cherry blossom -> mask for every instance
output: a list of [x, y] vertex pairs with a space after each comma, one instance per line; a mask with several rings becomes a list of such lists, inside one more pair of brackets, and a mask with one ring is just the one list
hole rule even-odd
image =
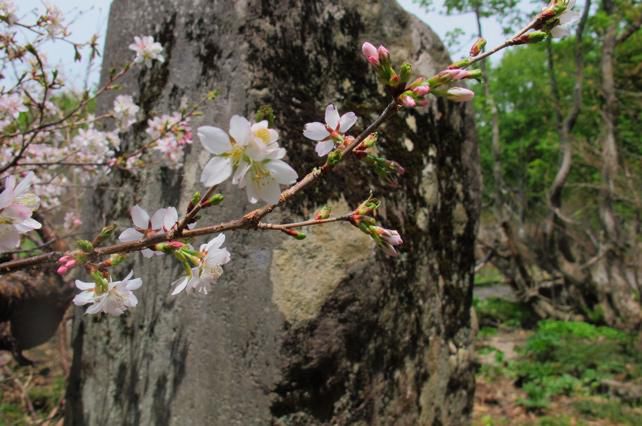
[[278, 204], [281, 192], [280, 185], [288, 185], [296, 182], [298, 175], [296, 171], [282, 159], [287, 152], [282, 148], [266, 145], [252, 141], [246, 151], [247, 157], [242, 166], [237, 169], [242, 172], [237, 174], [239, 188], [246, 188], [248, 199], [251, 203], [255, 203], [259, 200], [265, 201], [271, 204]]
[[42, 24], [50, 37], [54, 38], [57, 36], [65, 36], [67, 31], [63, 23], [63, 13], [58, 7], [53, 4], [46, 2], [44, 4], [46, 8], [46, 13], [43, 20], [42, 19]]
[[10, 25], [14, 24], [17, 20], [16, 15], [16, 6], [12, 0], [0, 0], [0, 16], [3, 16], [6, 23]]
[[178, 169], [182, 164], [184, 146], [192, 143], [192, 134], [187, 119], [182, 118], [181, 114], [177, 112], [171, 115], [166, 114], [149, 120], [146, 132], [156, 143], [154, 146], [154, 150], [162, 155], [162, 159], [167, 166], [174, 169]]
[[210, 187], [218, 184], [233, 176], [233, 183], [238, 184], [240, 188], [246, 188], [248, 199], [251, 203], [256, 203], [259, 199], [274, 204], [278, 203], [280, 192], [280, 185], [287, 185], [295, 182], [298, 176], [292, 167], [282, 160], [287, 152], [277, 145], [278, 134], [274, 129], [269, 129], [267, 121], [252, 124], [244, 117], [234, 115], [230, 121], [229, 135], [220, 128], [209, 126], [198, 127], [197, 133], [204, 148], [213, 155], [202, 171], [201, 181], [205, 186]]
[[566, 6], [564, 10], [561, 14], [557, 16], [558, 24], [551, 29], [550, 33], [552, 37], [559, 38], [564, 37], [570, 35], [570, 30], [569, 32], [568, 26], [572, 25], [575, 21], [579, 19], [580, 13], [576, 11], [572, 10], [575, 4], [575, 0], [565, 0], [560, 2], [562, 6]]
[[0, 195], [0, 250], [6, 250], [18, 247], [20, 243], [20, 234], [28, 232], [32, 230], [41, 228], [41, 224], [35, 220], [31, 218], [33, 211], [39, 207], [40, 202], [39, 198], [34, 193], [28, 192], [35, 175], [31, 171], [17, 186], [15, 176], [8, 176], [5, 181], [4, 189]]
[[0, 97], [0, 113], [8, 115], [14, 118], [17, 118], [20, 112], [26, 112], [28, 109], [24, 104], [22, 100], [22, 96], [16, 93], [11, 94], [5, 94]]
[[160, 63], [164, 62], [163, 49], [160, 43], [154, 41], [153, 36], [142, 36], [144, 37], [134, 36], [134, 43], [130, 44], [129, 49], [133, 50], [136, 54], [134, 61], [136, 63], [143, 63], [148, 67], [152, 66], [152, 61], [157, 59]]
[[357, 122], [357, 117], [355, 113], [351, 112], [345, 113], [341, 117], [333, 104], [329, 104], [326, 108], [325, 115], [325, 123], [316, 122], [308, 123], [304, 126], [304, 131], [303, 133], [306, 138], [319, 142], [316, 145], [315, 150], [320, 157], [324, 156], [334, 149], [335, 143], [343, 141], [343, 135]]
[[390, 256], [397, 256], [398, 254], [394, 247], [401, 245], [403, 241], [398, 231], [394, 230], [387, 229], [377, 226], [370, 226], [370, 231], [373, 236], [379, 245], [383, 248], [384, 252]]
[[[97, 286], [96, 282], [84, 282], [76, 279], [75, 283], [76, 287], [83, 291], [74, 297], [73, 303], [80, 306], [91, 304], [86, 311], [87, 314], [97, 314], [101, 312], [114, 316], [118, 316], [122, 314], [129, 308], [133, 308], [138, 304], [138, 300], [133, 292], [142, 286], [142, 279], [138, 278], [132, 279], [133, 270], [121, 281], [111, 281], [111, 276], [108, 284], [103, 277], [104, 282]], [[104, 285], [107, 289], [101, 289]]]
[[189, 275], [178, 280], [171, 284], [176, 286], [171, 295], [176, 295], [185, 290], [188, 294], [194, 291], [198, 293], [207, 294], [211, 288], [211, 285], [217, 281], [223, 272], [222, 266], [230, 261], [231, 257], [229, 251], [225, 248], [221, 247], [225, 241], [225, 234], [220, 234], [207, 243], [202, 245], [199, 250], [200, 264], [192, 268]]
[[[168, 232], [178, 222], [178, 214], [175, 207], [162, 208], [158, 210], [150, 217], [146, 210], [135, 204], [130, 210], [131, 217], [135, 227], [125, 229], [119, 236], [120, 242], [136, 241], [160, 231]], [[154, 251], [148, 248], [144, 248], [141, 252], [143, 256], [148, 258], [157, 255], [162, 255], [163, 253], [159, 251]]]
[[116, 121], [120, 130], [123, 131], [127, 130], [130, 126], [136, 122], [136, 115], [140, 108], [133, 102], [132, 96], [126, 95], [120, 95], [115, 98], [113, 110]]

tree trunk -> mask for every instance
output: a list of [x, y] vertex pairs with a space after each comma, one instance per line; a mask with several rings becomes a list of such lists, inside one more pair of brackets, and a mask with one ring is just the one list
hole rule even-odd
[[[143, 280], [138, 308], [121, 318], [77, 316], [74, 325], [74, 356], [67, 403], [68, 424], [108, 425], [129, 424], [231, 425], [266, 424], [466, 424], [470, 417], [474, 384], [471, 356], [470, 314], [474, 260], [473, 250], [479, 207], [478, 155], [469, 107], [438, 100], [426, 110], [399, 113], [379, 131], [384, 154], [400, 162], [407, 170], [396, 190], [384, 186], [368, 168], [352, 159], [268, 218], [272, 223], [307, 218], [323, 204], [334, 205], [336, 214], [349, 211], [372, 192], [383, 199], [382, 222], [404, 235], [403, 253], [398, 259], [385, 258], [357, 229], [342, 223], [310, 229], [305, 241], [297, 241], [282, 234], [246, 231], [228, 233], [226, 244], [233, 256], [216, 288], [207, 297], [170, 296], [170, 283], [181, 275], [181, 268], [167, 256], [144, 261], [136, 255], [129, 265]], [[341, 111], [354, 111], [361, 117], [358, 125], [363, 129], [388, 102], [359, 51], [362, 41], [384, 42], [397, 60], [409, 59], [423, 75], [430, 75], [450, 63], [444, 47], [432, 31], [390, 1], [225, 1], [115, 0], [112, 5], [102, 75], [131, 56], [127, 48], [135, 35], [152, 35], [166, 47], [166, 62], [137, 72], [127, 83], [145, 112], [175, 109], [183, 96], [193, 99], [213, 88], [221, 95], [193, 124], [226, 127], [232, 114], [251, 115], [262, 104], [273, 105], [282, 145], [288, 149], [289, 161], [301, 174], [319, 164], [311, 142], [302, 137], [303, 124], [321, 119], [326, 104], [337, 101]], [[140, 180], [116, 172], [89, 195], [87, 212], [97, 225], [115, 220], [124, 225], [129, 222], [127, 208], [136, 203], [151, 210], [173, 204], [183, 211], [195, 190], [202, 190], [197, 178], [207, 157], [196, 140], [186, 157], [184, 170], [148, 169]], [[199, 222], [203, 224], [238, 217], [250, 210], [245, 194], [228, 184], [222, 188], [226, 200]], [[140, 143], [141, 126], [128, 143]]]

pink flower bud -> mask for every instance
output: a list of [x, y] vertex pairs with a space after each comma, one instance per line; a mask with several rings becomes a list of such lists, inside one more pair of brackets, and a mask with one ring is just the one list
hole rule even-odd
[[171, 241], [166, 244], [173, 249], [179, 249], [186, 245], [185, 244], [181, 242], [177, 241]]
[[380, 61], [389, 61], [390, 57], [390, 55], [389, 50], [382, 45], [380, 45], [377, 50], [378, 54], [378, 57]]
[[64, 266], [60, 266], [56, 271], [56, 273], [62, 276], [66, 274], [68, 271], [68, 269], [63, 265]]
[[362, 52], [364, 56], [368, 61], [372, 63], [370, 58], [374, 58], [378, 63], [378, 54], [377, 50], [374, 45], [368, 42], [364, 42], [362, 46]]
[[379, 61], [377, 57], [373, 56], [369, 56], [371, 57], [367, 57], [368, 62], [373, 65], [377, 66], [379, 65]]
[[76, 266], [77, 262], [75, 259], [71, 259], [63, 265], [63, 266], [69, 270]]
[[423, 85], [415, 88], [413, 90], [414, 93], [419, 96], [424, 96], [430, 92], [430, 87], [427, 85]]
[[404, 106], [408, 108], [411, 108], [416, 106], [416, 101], [411, 97], [407, 95], [403, 95], [399, 98], [401, 98], [401, 102], [403, 105]]
[[60, 258], [59, 258], [57, 262], [61, 264], [64, 264], [73, 259], [70, 255], [65, 255]]

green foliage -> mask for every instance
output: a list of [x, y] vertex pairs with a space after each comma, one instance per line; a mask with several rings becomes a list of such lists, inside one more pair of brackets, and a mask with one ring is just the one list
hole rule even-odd
[[[25, 424], [24, 421], [24, 413], [21, 407], [14, 404], [8, 403], [0, 403], [0, 426], [4, 426]], [[2, 399], [2, 395], [0, 393], [0, 399]]]
[[504, 278], [500, 271], [495, 268], [491, 267], [485, 267], [479, 271], [475, 274], [474, 281], [474, 286], [483, 286], [497, 284], [503, 282]]
[[582, 399], [573, 403], [574, 409], [580, 414], [585, 417], [593, 419], [605, 419], [618, 424], [636, 426], [642, 422], [642, 418], [641, 414], [626, 406], [617, 400], [599, 401], [591, 399]]
[[607, 327], [598, 327], [587, 323], [554, 321], [541, 321], [537, 330], [527, 341], [521, 351], [522, 359], [510, 364], [509, 369], [528, 396], [519, 402], [529, 409], [539, 410], [547, 407], [552, 397], [560, 395], [589, 395], [598, 391], [597, 387], [603, 380], [615, 377], [630, 379], [637, 377], [642, 373], [642, 355], [635, 346], [634, 338], [620, 331]]
[[482, 300], [474, 298], [473, 305], [476, 310], [481, 325], [490, 325], [497, 326], [501, 325], [507, 327], [517, 327], [527, 325], [533, 322], [535, 318], [533, 314], [527, 306], [520, 303], [512, 302], [499, 298], [491, 298]]

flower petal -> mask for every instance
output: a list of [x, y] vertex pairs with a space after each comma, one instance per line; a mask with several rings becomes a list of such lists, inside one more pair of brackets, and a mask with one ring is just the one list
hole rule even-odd
[[211, 187], [224, 181], [232, 175], [232, 163], [229, 158], [219, 157], [212, 157], [203, 169], [201, 176], [201, 183], [207, 187]]
[[251, 125], [249, 121], [244, 117], [237, 115], [233, 115], [230, 121], [230, 128], [229, 133], [234, 139], [237, 143], [244, 146], [248, 143], [251, 137]]
[[316, 141], [320, 141], [330, 136], [330, 134], [327, 130], [326, 126], [324, 124], [317, 122], [313, 122], [311, 123], [307, 123], [304, 127], [303, 135], [307, 138]]
[[207, 256], [206, 261], [208, 265], [222, 265], [227, 263], [231, 260], [231, 255], [228, 250], [224, 248], [222, 249], [214, 248], [209, 251]]
[[209, 126], [202, 126], [197, 129], [197, 134], [201, 143], [206, 150], [213, 154], [219, 154], [230, 151], [232, 148], [228, 135], [220, 128]]
[[331, 139], [327, 141], [321, 141], [316, 144], [315, 149], [316, 153], [321, 157], [325, 156], [334, 149], [334, 143]]
[[272, 176], [279, 184], [283, 184], [285, 185], [295, 183], [298, 177], [297, 172], [288, 164], [281, 160], [275, 160], [267, 163], [265, 167], [270, 171]]
[[136, 279], [131, 279], [127, 281], [126, 289], [131, 291], [136, 290], [142, 286], [142, 279], [140, 278], [134, 278]]
[[186, 287], [188, 283], [190, 278], [189, 277], [185, 277], [176, 287], [172, 292], [171, 295], [176, 295], [183, 291]]
[[347, 132], [356, 122], [357, 121], [357, 117], [355, 113], [353, 112], [349, 112], [342, 115], [340, 121], [340, 125], [339, 130], [342, 134], [343, 133]]
[[221, 233], [206, 244], [205, 244], [201, 247], [201, 251], [208, 251], [212, 249], [218, 249], [225, 241], [225, 234]]
[[333, 104], [329, 104], [326, 108], [325, 115], [325, 120], [328, 127], [334, 130], [338, 129], [340, 119], [339, 114], [337, 110]]
[[40, 223], [35, 220], [31, 218], [28, 218], [18, 224], [15, 224], [15, 228], [19, 231], [17, 232], [25, 233], [30, 231], [34, 229], [39, 229], [43, 226]]
[[143, 229], [147, 229], [149, 225], [149, 215], [144, 209], [137, 205], [134, 205], [130, 210], [131, 217], [133, 222], [136, 227]]
[[243, 188], [245, 184], [245, 176], [252, 164], [245, 162], [241, 162], [238, 166], [232, 178], [232, 183], [239, 185], [240, 188]]
[[95, 287], [95, 283], [93, 282], [84, 282], [79, 280], [75, 280], [75, 285], [78, 289], [83, 290], [87, 290], [94, 289]]
[[78, 306], [80, 306], [94, 302], [95, 294], [94, 292], [87, 291], [83, 291], [75, 296], [73, 300], [73, 303]]
[[178, 219], [178, 215], [177, 211], [175, 207], [168, 207], [166, 210], [162, 220], [163, 220], [162, 226], [165, 231], [168, 231], [177, 223]]
[[119, 235], [118, 239], [122, 242], [135, 241], [141, 239], [143, 236], [143, 234], [133, 228], [127, 228]]
[[167, 209], [165, 208], [161, 208], [156, 211], [152, 216], [150, 221], [152, 230], [160, 230], [163, 226], [163, 219], [166, 213]]

